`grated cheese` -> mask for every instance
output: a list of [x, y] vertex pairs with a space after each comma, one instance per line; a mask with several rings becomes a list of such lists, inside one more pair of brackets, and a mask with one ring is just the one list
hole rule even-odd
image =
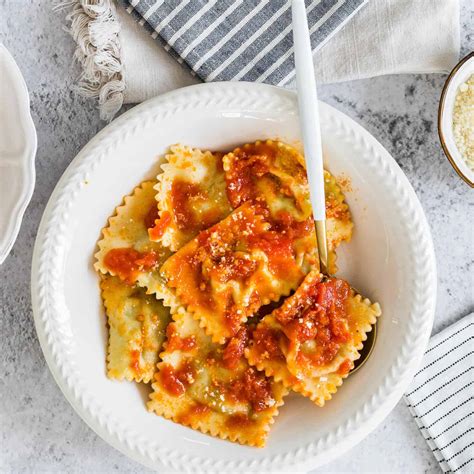
[[456, 95], [453, 112], [453, 136], [458, 149], [470, 169], [474, 171], [474, 73], [466, 82], [462, 83], [459, 87]]

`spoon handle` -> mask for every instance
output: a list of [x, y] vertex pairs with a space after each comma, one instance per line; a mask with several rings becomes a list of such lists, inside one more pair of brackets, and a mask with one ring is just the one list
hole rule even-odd
[[296, 75], [300, 124], [303, 140], [304, 149], [313, 215], [315, 221], [321, 272], [328, 274], [325, 201], [323, 159], [317, 91], [314, 70], [310, 37], [304, 0], [292, 0], [292, 18]]

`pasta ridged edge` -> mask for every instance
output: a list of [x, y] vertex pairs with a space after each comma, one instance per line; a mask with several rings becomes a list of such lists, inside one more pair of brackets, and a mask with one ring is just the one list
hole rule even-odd
[[110, 359], [111, 355], [110, 351], [111, 343], [111, 334], [109, 320], [109, 307], [107, 302], [108, 300], [104, 296], [104, 290], [102, 285], [103, 279], [100, 283], [101, 293], [101, 297], [103, 305], [105, 311], [106, 321], [108, 329], [107, 348], [106, 361], [107, 377], [112, 380], [122, 381], [126, 380], [130, 382], [145, 383], [149, 383], [153, 378], [156, 372], [156, 368], [150, 376], [141, 376], [127, 375], [117, 376], [113, 374], [110, 367], [111, 361]]
[[110, 271], [100, 264], [100, 258], [103, 252], [103, 241], [105, 240], [107, 231], [120, 216], [119, 215], [126, 207], [130, 200], [135, 198], [140, 192], [143, 192], [143, 187], [148, 184], [154, 183], [154, 180], [145, 180], [133, 188], [132, 192], [124, 196], [120, 204], [114, 208], [112, 215], [108, 218], [105, 226], [100, 230], [100, 238], [97, 243], [98, 250], [94, 253], [94, 258], [95, 260], [93, 265], [95, 270], [103, 274], [109, 274], [113, 276], [117, 276], [114, 272]]
[[[147, 403], [147, 410], [176, 423], [215, 437], [249, 446], [258, 447], [264, 447], [272, 425], [274, 424], [276, 418], [279, 414], [279, 410], [284, 404], [284, 398], [288, 393], [288, 389], [281, 384], [281, 391], [276, 398], [276, 403], [274, 407], [274, 411], [269, 412], [259, 421], [262, 431], [261, 435], [253, 440], [242, 435], [226, 432], [213, 425], [202, 420], [194, 422], [189, 422], [185, 419], [179, 419], [179, 415], [162, 405], [157, 401], [153, 399], [154, 391], [150, 395], [150, 399]], [[154, 384], [151, 385], [155, 389]]]
[[[327, 374], [338, 378], [330, 385], [334, 385], [334, 390], [325, 387], [329, 394], [320, 396], [305, 389], [304, 385], [301, 382], [293, 383], [288, 379], [293, 376], [285, 364], [279, 371], [265, 363], [259, 362], [253, 357], [250, 349], [246, 347], [245, 354], [249, 364], [264, 372], [267, 377], [271, 377], [277, 382], [282, 383], [285, 387], [294, 391], [312, 400], [318, 407], [323, 407], [326, 401], [330, 400], [332, 396], [342, 384], [344, 379], [348, 377], [349, 374], [342, 375], [334, 373]], [[363, 343], [367, 338], [367, 333], [371, 331], [377, 319], [381, 314], [380, 304], [376, 303], [372, 303], [368, 298], [362, 298], [361, 294], [356, 293], [353, 295], [354, 301], [362, 303], [371, 309], [370, 320], [367, 324], [360, 328], [360, 336], [361, 340], [349, 351], [347, 358], [352, 362], [360, 358], [360, 351], [363, 347]]]
[[[165, 182], [168, 178], [167, 170], [172, 170], [176, 168], [180, 169], [178, 165], [170, 162], [170, 158], [179, 156], [176, 152], [176, 150], [190, 150], [201, 153], [203, 155], [209, 154], [213, 155], [213, 152], [196, 148], [186, 146], [178, 143], [169, 147], [169, 152], [165, 154], [165, 162], [160, 167], [162, 172], [158, 174], [156, 178], [157, 182], [154, 187], [156, 193], [155, 198], [157, 202], [158, 214], [161, 219], [164, 213], [169, 211], [164, 208], [167, 196], [167, 190], [164, 188]], [[181, 231], [172, 227], [168, 227], [165, 231], [163, 235], [158, 241], [165, 247], [169, 248], [172, 252], [176, 252], [183, 245], [175, 239], [175, 235]]]

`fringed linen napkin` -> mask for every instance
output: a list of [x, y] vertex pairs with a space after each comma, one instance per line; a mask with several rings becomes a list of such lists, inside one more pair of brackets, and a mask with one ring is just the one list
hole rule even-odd
[[[112, 0], [65, 0], [73, 9], [68, 17], [71, 33], [77, 44], [76, 57], [84, 69], [77, 88], [84, 94], [98, 98], [102, 117], [110, 120], [123, 102], [138, 102], [169, 90], [203, 80], [252, 80], [292, 87], [294, 82], [290, 5], [289, 0], [120, 0], [116, 9]], [[383, 74], [415, 72], [447, 72], [459, 57], [459, 0], [372, 0], [365, 6], [366, 0], [307, 0], [317, 76], [320, 83], [362, 78]]]

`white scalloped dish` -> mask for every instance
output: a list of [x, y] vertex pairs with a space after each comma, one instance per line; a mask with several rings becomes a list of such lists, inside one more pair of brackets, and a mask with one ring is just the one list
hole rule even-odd
[[2, 83], [0, 87], [0, 264], [5, 260], [15, 241], [19, 231], [23, 215], [33, 192], [35, 180], [34, 160], [36, 151], [36, 131], [30, 113], [30, 102], [26, 85], [19, 69], [14, 60], [5, 47], [0, 43], [0, 77]]
[[45, 211], [36, 241], [32, 271], [32, 297], [37, 332], [48, 364], [58, 384], [79, 415], [106, 441], [139, 462], [158, 470], [199, 471], [254, 471], [310, 469], [329, 461], [354, 445], [378, 425], [395, 406], [418, 367], [431, 331], [436, 298], [436, 274], [434, 253], [428, 225], [415, 194], [403, 173], [384, 148], [366, 131], [346, 116], [327, 105], [321, 104], [322, 133], [327, 168], [335, 175], [350, 178], [351, 186], [345, 193], [356, 225], [352, 241], [338, 248], [339, 274], [373, 300], [381, 303], [383, 314], [378, 323], [378, 339], [372, 356], [362, 369], [349, 377], [333, 399], [321, 410], [305, 398], [288, 396], [272, 429], [265, 448], [252, 448], [213, 438], [149, 413], [144, 408], [149, 392], [147, 387], [109, 380], [105, 375], [106, 327], [92, 259], [99, 232], [118, 202], [139, 182], [157, 174], [157, 155], [162, 155], [170, 144], [181, 143], [205, 149], [224, 150], [259, 139], [276, 138], [292, 144], [299, 140], [296, 96], [291, 92], [265, 85], [242, 83], [216, 83], [189, 87], [158, 97], [132, 109], [103, 130], [80, 152], [61, 178]]

